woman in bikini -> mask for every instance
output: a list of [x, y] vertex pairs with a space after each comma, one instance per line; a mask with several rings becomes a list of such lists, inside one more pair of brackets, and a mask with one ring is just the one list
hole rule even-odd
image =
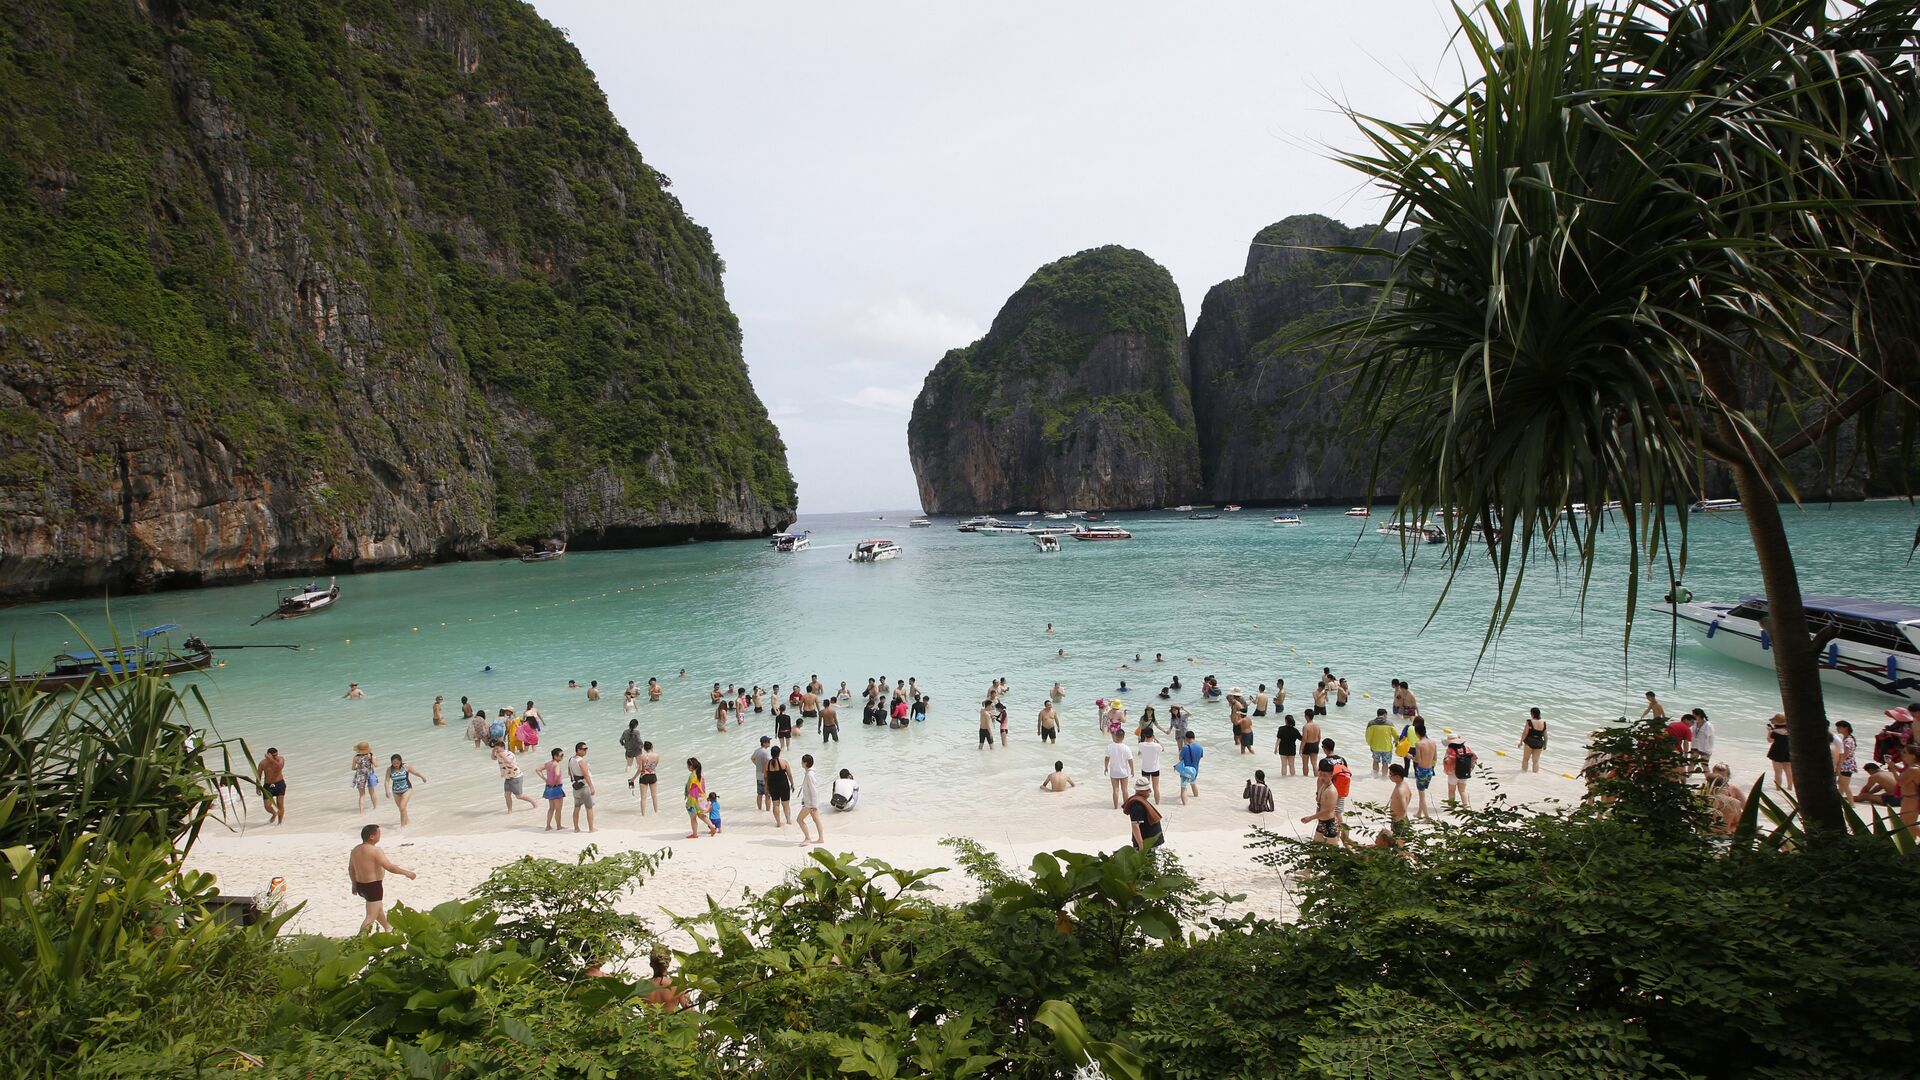
[[550, 753], [550, 760], [542, 765], [540, 772], [543, 783], [543, 797], [547, 807], [545, 831], [560, 831], [562, 827], [562, 813], [566, 792], [563, 780], [562, 765], [563, 749], [555, 746]]

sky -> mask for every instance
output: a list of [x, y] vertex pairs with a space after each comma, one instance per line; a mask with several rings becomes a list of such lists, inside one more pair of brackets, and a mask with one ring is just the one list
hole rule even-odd
[[1435, 0], [1096, 2], [742, 2], [711, 0], [533, 0], [541, 15], [570, 34], [646, 161], [668, 176], [688, 215], [710, 230], [726, 268], [725, 293], [741, 324], [751, 379], [787, 444], [803, 514], [918, 507], [905, 436], [912, 400], [939, 357], [980, 337], [1001, 305], [1041, 264], [1109, 242], [1137, 248], [1167, 267], [1180, 287], [1190, 325], [1209, 287], [1240, 273], [1253, 234], [1290, 214], [1320, 213], [1358, 225], [1381, 211], [1357, 175], [1328, 156], [1360, 145], [1342, 107], [1399, 120], [1421, 117], [1423, 88], [1459, 86], [1449, 9]]

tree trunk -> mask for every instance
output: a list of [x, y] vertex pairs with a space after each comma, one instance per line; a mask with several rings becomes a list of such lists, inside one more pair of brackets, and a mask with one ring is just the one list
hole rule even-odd
[[[1844, 836], [1846, 830], [1844, 806], [1838, 792], [1819, 671], [1819, 655], [1808, 626], [1799, 581], [1773, 485], [1759, 465], [1761, 457], [1724, 414], [1715, 422], [1722, 440], [1740, 450], [1725, 462], [1731, 471], [1755, 547], [1768, 606], [1767, 628], [1786, 721], [1796, 797], [1804, 826], [1813, 842]], [[1724, 410], [1742, 409], [1741, 391], [1723, 352], [1704, 349], [1700, 364], [1704, 382]]]

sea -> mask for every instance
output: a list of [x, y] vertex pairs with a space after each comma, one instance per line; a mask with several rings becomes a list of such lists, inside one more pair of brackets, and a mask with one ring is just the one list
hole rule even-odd
[[[549, 724], [540, 750], [586, 741], [604, 793], [623, 771], [617, 736], [633, 717], [663, 757], [661, 807], [677, 799], [684, 758], [700, 757], [735, 812], [750, 805], [745, 761], [771, 717], [716, 732], [707, 695], [712, 686], [790, 686], [816, 675], [830, 688], [912, 677], [932, 701], [929, 719], [902, 732], [862, 725], [858, 703], [842, 710], [841, 743], [822, 746], [812, 729], [795, 741], [830, 774], [852, 769], [868, 800], [937, 823], [979, 813], [994, 791], [1034, 786], [1056, 758], [1093, 777], [1104, 745], [1094, 702], [1119, 696], [1133, 716], [1177, 676], [1203, 744], [1226, 750], [1226, 708], [1198, 700], [1203, 676], [1249, 691], [1286, 681], [1289, 711], [1300, 712], [1322, 667], [1348, 679], [1353, 697], [1325, 723], [1329, 736], [1355, 747], [1374, 708], [1389, 705], [1391, 678], [1410, 682], [1428, 719], [1488, 748], [1511, 747], [1528, 707], [1541, 707], [1551, 727], [1547, 767], [1577, 770], [1585, 731], [1640, 711], [1650, 689], [1673, 709], [1706, 708], [1724, 746], [1758, 749], [1780, 698], [1771, 671], [1719, 656], [1651, 607], [1664, 592], [1664, 565], [1645, 583], [1630, 635], [1625, 608], [1628, 545], [1619, 524], [1602, 532], [1591, 577], [1539, 556], [1500, 632], [1487, 638], [1495, 591], [1491, 568], [1471, 559], [1452, 581], [1435, 549], [1407, 547], [1336, 508], [1299, 510], [1304, 526], [1276, 527], [1271, 511], [1250, 508], [1202, 521], [1174, 511], [1112, 515], [1135, 536], [1129, 542], [1064, 542], [1060, 553], [1041, 553], [1027, 537], [958, 533], [953, 517], [911, 529], [911, 510], [801, 517], [809, 548], [780, 554], [764, 540], [694, 543], [646, 550], [573, 552], [557, 563], [471, 562], [339, 577], [341, 602], [310, 618], [253, 622], [293, 580], [13, 607], [0, 611], [0, 640], [26, 669], [65, 649], [169, 622], [216, 645], [295, 645], [299, 648], [222, 650], [218, 668], [180, 681], [198, 688], [212, 732], [287, 756], [293, 816], [311, 828], [357, 820], [348, 769], [355, 742], [367, 740], [382, 763], [396, 751], [428, 778], [414, 812], [436, 831], [495, 828], [501, 804], [496, 769], [465, 740], [460, 698], [490, 710], [536, 703]], [[1920, 604], [1920, 561], [1909, 558], [1920, 510], [1902, 500], [1789, 509], [1787, 526], [1805, 590]], [[1693, 515], [1685, 581], [1699, 600], [1731, 599], [1762, 591], [1751, 542], [1741, 515]], [[977, 706], [993, 679], [1009, 680], [1013, 749], [976, 751]], [[1828, 712], [1869, 736], [1892, 701], [1870, 693], [1828, 689]], [[1034, 736], [1034, 715], [1056, 681], [1065, 689], [1061, 742], [1043, 747]], [[850, 562], [849, 551], [863, 538], [893, 538], [902, 557], [873, 565]], [[664, 700], [624, 711], [622, 688], [655, 676], [665, 686]], [[444, 695], [447, 727], [430, 725], [434, 696]], [[589, 703], [584, 688], [597, 679], [603, 698]], [[356, 681], [366, 697], [342, 697]]]

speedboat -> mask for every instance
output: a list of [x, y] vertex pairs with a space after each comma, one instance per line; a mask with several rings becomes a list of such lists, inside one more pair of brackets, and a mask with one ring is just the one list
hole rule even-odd
[[1056, 534], [1049, 532], [1040, 532], [1034, 536], [1034, 543], [1037, 549], [1042, 552], [1058, 552], [1062, 549]]
[[1071, 514], [1064, 512], [1046, 512], [1042, 515], [1049, 520], [1065, 520], [1069, 518]]
[[1440, 544], [1446, 541], [1445, 531], [1430, 522], [1409, 523], [1399, 522], [1386, 522], [1375, 530], [1378, 535], [1412, 538], [1428, 544]]
[[1188, 515], [1188, 520], [1215, 520], [1219, 518], [1221, 514], [1215, 513], [1193, 513]]
[[1039, 516], [1040, 511], [1034, 510], [1028, 510], [1026, 511], [1020, 511], [1016, 512], [1016, 516], [1021, 517], [1030, 517]]
[[901, 555], [902, 547], [890, 539], [870, 539], [861, 541], [855, 545], [854, 551], [849, 555], [849, 560], [857, 562], [876, 562], [894, 559]]
[[1190, 512], [1196, 508], [1190, 504], [1182, 504], [1171, 508], [1176, 512]]
[[777, 534], [771, 539], [770, 544], [775, 551], [789, 553], [807, 549], [810, 545], [810, 532]]
[[909, 522], [909, 528], [928, 528], [932, 527], [933, 523], [930, 519], [924, 518], [916, 518]]
[[1026, 526], [996, 521], [991, 524], [979, 526], [972, 531], [978, 534], [989, 535], [1028, 535], [1029, 531]]
[[97, 685], [118, 683], [142, 675], [168, 676], [207, 669], [212, 663], [212, 650], [197, 637], [188, 637], [184, 643], [185, 652], [175, 653], [151, 640], [179, 628], [179, 624], [165, 624], [136, 632], [137, 644], [114, 647], [95, 652], [61, 652], [44, 670], [0, 675], [0, 686], [21, 686], [48, 691], [79, 688], [90, 681]]
[[1229, 504], [1224, 507], [1225, 512], [1238, 512], [1242, 510], [1243, 506], [1239, 504]]
[[1738, 499], [1702, 499], [1691, 504], [1690, 509], [1692, 513], [1731, 513], [1740, 512], [1744, 509]]
[[988, 515], [978, 515], [959, 523], [956, 527], [957, 531], [966, 532], [975, 532], [985, 527], [1004, 525], [1000, 520]]
[[1069, 535], [1074, 539], [1080, 541], [1111, 540], [1131, 540], [1134, 534], [1118, 526], [1104, 525], [1099, 527], [1078, 529]]
[[1304, 522], [1298, 514], [1292, 513], [1282, 513], [1274, 516], [1272, 520], [1273, 525], [1287, 527], [1302, 526]]
[[322, 589], [311, 583], [301, 586], [288, 587], [280, 590], [276, 608], [256, 622], [272, 617], [287, 619], [303, 616], [327, 609], [338, 601], [340, 593], [336, 578], [330, 578], [328, 586]]
[[523, 563], [534, 563], [553, 562], [562, 559], [566, 553], [566, 546], [562, 544], [557, 547], [539, 549], [520, 556], [519, 561]]
[[1343, 516], [1355, 518], [1366, 518], [1370, 516], [1370, 512], [1369, 508], [1363, 507], [1354, 507], [1347, 510]]
[[[1810, 629], [1817, 632], [1831, 627], [1839, 632], [1819, 653], [1819, 668], [1823, 684], [1877, 692], [1907, 701], [1920, 695], [1920, 605], [1889, 603], [1864, 598], [1824, 595], [1803, 595], [1802, 600]], [[1720, 653], [1758, 666], [1773, 668], [1772, 639], [1766, 622], [1768, 603], [1764, 597], [1747, 597], [1734, 604], [1698, 602], [1682, 587], [1677, 604], [1671, 595], [1661, 608], [1692, 627], [1708, 647]]]

